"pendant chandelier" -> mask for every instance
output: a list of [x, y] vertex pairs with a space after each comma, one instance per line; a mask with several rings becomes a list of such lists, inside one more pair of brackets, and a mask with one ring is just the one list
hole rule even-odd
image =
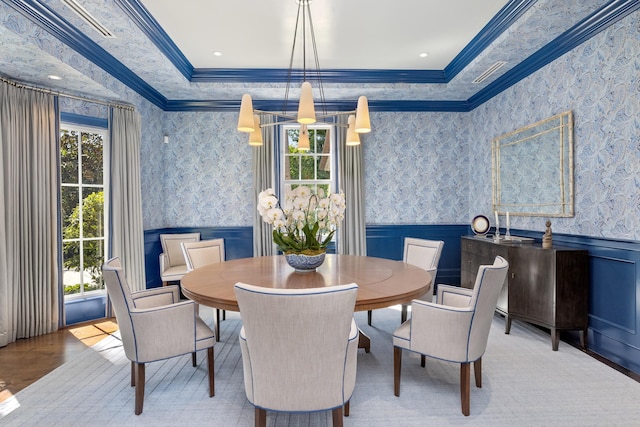
[[[298, 146], [299, 150], [309, 150], [309, 139], [307, 126], [316, 123], [320, 123], [343, 126], [334, 122], [333, 118], [340, 115], [348, 115], [347, 134], [347, 145], [360, 145], [359, 134], [371, 131], [368, 103], [366, 96], [360, 96], [355, 110], [331, 114], [327, 113], [325, 96], [321, 77], [310, 7], [311, 0], [296, 0], [298, 4], [298, 9], [287, 79], [283, 108], [282, 112], [275, 112], [255, 110], [252, 104], [252, 97], [248, 94], [244, 94], [242, 98], [237, 130], [249, 133], [249, 145], [256, 146], [263, 145], [261, 127], [298, 122], [301, 126]], [[299, 25], [302, 17], [302, 30], [303, 82], [301, 86], [297, 115], [291, 115], [287, 113], [288, 98], [293, 72], [293, 64]], [[322, 114], [316, 115], [311, 83], [307, 80], [306, 57], [307, 23], [312, 46], [315, 65], [313, 77], [317, 82]], [[273, 122], [266, 124], [260, 124], [259, 114], [266, 114], [274, 117]]]

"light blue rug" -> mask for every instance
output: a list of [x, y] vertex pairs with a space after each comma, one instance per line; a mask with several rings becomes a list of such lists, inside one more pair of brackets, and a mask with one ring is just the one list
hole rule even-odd
[[[401, 396], [396, 398], [393, 393], [392, 332], [399, 324], [399, 310], [391, 308], [373, 311], [373, 328], [366, 325], [366, 313], [356, 313], [357, 323], [372, 339], [371, 353], [359, 352], [356, 387], [351, 401], [350, 416], [344, 419], [345, 426], [564, 426], [640, 426], [640, 384], [563, 342], [557, 352], [552, 352], [549, 334], [523, 323], [514, 321], [510, 335], [504, 335], [504, 319], [495, 316], [486, 354], [483, 359], [483, 388], [471, 387], [471, 416], [465, 417], [461, 414], [459, 392], [459, 365], [428, 359], [426, 369], [420, 367], [419, 355], [403, 352]], [[221, 323], [221, 341], [215, 345], [216, 396], [208, 398], [205, 352], [199, 352], [197, 369], [192, 367], [189, 355], [147, 365], [147, 380], [143, 415], [134, 416], [134, 389], [129, 386], [130, 366], [117, 337], [109, 337], [49, 374], [0, 405], [0, 426], [118, 426], [129, 425], [152, 426], [253, 426], [255, 409], [246, 400], [243, 384], [241, 356], [237, 340], [240, 324], [239, 314], [227, 312], [227, 321]], [[292, 414], [267, 412], [267, 426], [331, 426], [331, 413]], [[203, 307], [200, 312], [208, 323], [212, 322], [212, 310]]]

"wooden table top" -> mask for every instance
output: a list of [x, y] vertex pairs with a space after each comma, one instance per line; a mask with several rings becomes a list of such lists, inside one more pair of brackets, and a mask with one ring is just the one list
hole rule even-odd
[[355, 307], [355, 311], [371, 310], [408, 302], [432, 290], [432, 276], [427, 271], [400, 261], [362, 256], [327, 254], [324, 263], [314, 272], [299, 273], [289, 266], [282, 255], [238, 259], [210, 265], [196, 269], [182, 277], [181, 284], [184, 295], [202, 305], [232, 311], [239, 311], [234, 286], [238, 282], [273, 288], [312, 288], [354, 283], [359, 285]]

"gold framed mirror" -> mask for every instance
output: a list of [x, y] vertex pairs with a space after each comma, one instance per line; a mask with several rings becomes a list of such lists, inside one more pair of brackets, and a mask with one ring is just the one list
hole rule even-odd
[[566, 111], [496, 138], [492, 142], [492, 164], [493, 210], [502, 213], [508, 212], [512, 215], [527, 216], [562, 217], [574, 217], [574, 208], [573, 121], [572, 111]]

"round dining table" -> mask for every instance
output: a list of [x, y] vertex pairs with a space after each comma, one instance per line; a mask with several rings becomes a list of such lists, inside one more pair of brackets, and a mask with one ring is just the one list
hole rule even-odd
[[[433, 278], [430, 273], [422, 269], [400, 261], [364, 256], [327, 254], [324, 263], [314, 271], [306, 272], [298, 272], [288, 265], [283, 255], [243, 258], [212, 264], [195, 269], [181, 278], [181, 285], [183, 294], [197, 303], [222, 310], [239, 311], [234, 285], [239, 282], [270, 288], [283, 288], [292, 289], [325, 287], [353, 283], [359, 285], [354, 311], [371, 310], [409, 302], [431, 291]], [[370, 347], [369, 338], [361, 331], [360, 346], [368, 352]], [[216, 332], [219, 338], [219, 326], [217, 322]]]

